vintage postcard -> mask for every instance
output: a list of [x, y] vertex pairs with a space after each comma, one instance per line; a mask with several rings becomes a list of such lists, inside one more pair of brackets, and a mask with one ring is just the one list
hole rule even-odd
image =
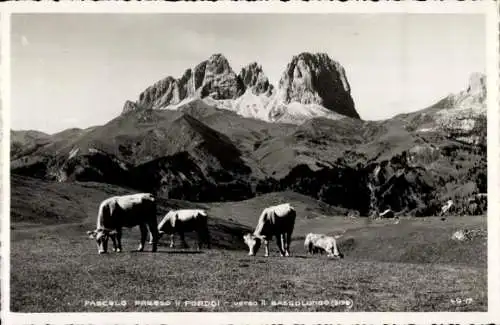
[[204, 323], [225, 324], [405, 322], [498, 322], [499, 286], [498, 151], [498, 10], [492, 3], [245, 3], [189, 3], [158, 6], [110, 3], [99, 6], [47, 6], [13, 5], [2, 8], [2, 88], [4, 131], [2, 254], [3, 320], [9, 324], [66, 323]]

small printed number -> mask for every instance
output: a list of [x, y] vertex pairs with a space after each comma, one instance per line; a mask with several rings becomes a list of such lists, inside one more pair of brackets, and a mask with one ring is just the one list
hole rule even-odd
[[466, 299], [460, 298], [453, 298], [450, 300], [452, 304], [457, 305], [467, 305], [472, 304], [473, 300], [472, 298], [464, 298]]

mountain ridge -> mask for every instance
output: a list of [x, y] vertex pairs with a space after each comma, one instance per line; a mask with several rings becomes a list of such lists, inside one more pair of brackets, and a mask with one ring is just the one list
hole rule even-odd
[[[220, 53], [214, 54], [194, 68], [187, 69], [181, 78], [167, 77], [158, 81], [144, 90], [135, 102], [128, 100], [124, 103], [122, 113], [144, 109], [177, 109], [183, 102], [192, 99], [202, 99], [213, 100], [222, 108], [234, 111], [243, 116], [260, 119], [271, 122], [285, 122], [297, 124], [314, 117], [323, 116], [337, 119], [346, 116], [356, 118], [360, 118], [354, 106], [354, 102], [350, 94], [350, 87], [344, 68], [325, 53], [319, 53], [313, 54], [304, 52], [292, 57], [291, 61], [283, 72], [277, 88], [270, 83], [261, 66], [256, 61], [243, 66], [238, 75], [233, 71], [227, 59]], [[306, 110], [299, 105], [307, 105]]]

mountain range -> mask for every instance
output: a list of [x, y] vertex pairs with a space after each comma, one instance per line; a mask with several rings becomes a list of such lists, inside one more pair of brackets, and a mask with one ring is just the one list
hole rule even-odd
[[233, 111], [244, 117], [255, 118], [270, 122], [283, 122], [299, 124], [313, 117], [325, 117], [337, 119], [345, 116], [359, 118], [350, 94], [350, 87], [343, 67], [324, 53], [313, 54], [309, 53], [302, 53], [293, 57], [283, 73], [277, 89], [270, 83], [261, 66], [255, 62], [245, 65], [238, 74], [233, 71], [227, 59], [222, 54], [215, 54], [192, 69], [187, 69], [179, 79], [169, 76], [157, 82], [141, 93], [137, 101], [127, 101], [122, 112], [126, 112], [148, 109], [163, 109], [176, 110], [194, 100], [202, 100], [207, 104]]
[[442, 204], [449, 199], [455, 200], [454, 214], [483, 214], [487, 203], [476, 194], [486, 193], [486, 88], [484, 75], [472, 74], [467, 88], [457, 94], [451, 94], [427, 108], [381, 121], [363, 121], [356, 110], [344, 68], [325, 54], [300, 53], [292, 58], [276, 87], [271, 84], [259, 63], [249, 63], [236, 75], [223, 55], [215, 54], [195, 67], [186, 70], [180, 78], [167, 77], [146, 88], [135, 101], [127, 100], [121, 114], [106, 124], [85, 129], [70, 129], [51, 135], [35, 131], [11, 131], [11, 173], [54, 181], [95, 181], [122, 185], [138, 190], [151, 191], [167, 197], [196, 201], [221, 201], [246, 199], [262, 193], [291, 190], [348, 210], [357, 210], [363, 215], [387, 208], [412, 215], [432, 215], [438, 213]]

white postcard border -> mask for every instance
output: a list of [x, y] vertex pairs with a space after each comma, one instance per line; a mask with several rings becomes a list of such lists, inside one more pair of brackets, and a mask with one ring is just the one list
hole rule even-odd
[[[385, 323], [475, 323], [500, 322], [500, 219], [500, 203], [498, 199], [500, 180], [498, 169], [500, 158], [500, 135], [499, 131], [500, 121], [498, 109], [498, 62], [498, 44], [499, 40], [498, 9], [496, 1], [425, 1], [379, 1], [352, 1], [312, 2], [186, 2], [173, 3], [151, 2], [20, 2], [0, 4], [1, 18], [1, 71], [2, 75], [1, 88], [3, 130], [2, 157], [2, 207], [3, 217], [1, 221], [2, 239], [1, 249], [2, 311], [2, 321], [6, 324], [193, 324], [201, 322], [205, 324], [312, 324]], [[390, 13], [443, 13], [466, 14], [473, 13], [486, 15], [487, 50], [488, 135], [488, 312], [395, 313], [387, 312], [368, 313], [364, 312], [329, 313], [291, 312], [255, 312], [159, 313], [153, 312], [133, 313], [11, 313], [6, 307], [10, 305], [10, 261], [9, 257], [10, 247], [10, 174], [9, 165], [10, 131], [10, 15], [18, 13], [48, 13], [58, 13], [295, 13], [365, 13], [369, 14]]]

